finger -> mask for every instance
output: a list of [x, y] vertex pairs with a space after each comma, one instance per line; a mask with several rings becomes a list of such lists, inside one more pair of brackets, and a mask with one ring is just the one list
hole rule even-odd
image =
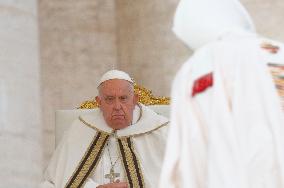
[[115, 186], [115, 188], [128, 188], [128, 186], [126, 182], [122, 182], [114, 184]]
[[126, 182], [122, 182], [121, 185], [122, 187], [120, 188], [128, 188], [128, 184]]

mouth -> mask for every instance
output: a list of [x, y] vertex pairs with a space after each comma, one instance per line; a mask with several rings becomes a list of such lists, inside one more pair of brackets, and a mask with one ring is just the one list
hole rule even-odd
[[115, 120], [121, 120], [125, 118], [124, 115], [112, 115], [112, 119]]

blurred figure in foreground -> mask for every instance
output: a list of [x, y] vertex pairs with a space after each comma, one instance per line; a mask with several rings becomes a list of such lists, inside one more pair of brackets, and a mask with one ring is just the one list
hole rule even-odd
[[255, 32], [254, 25], [249, 15], [242, 5], [236, 0], [181, 0], [176, 11], [173, 30], [180, 39], [194, 51], [193, 55], [183, 66], [176, 76], [172, 90], [172, 101], [171, 124], [164, 167], [162, 173], [160, 183], [161, 188], [173, 188], [177, 187], [196, 188], [284, 188], [284, 118], [281, 106], [281, 96], [283, 95], [284, 45], [278, 42], [262, 37]]

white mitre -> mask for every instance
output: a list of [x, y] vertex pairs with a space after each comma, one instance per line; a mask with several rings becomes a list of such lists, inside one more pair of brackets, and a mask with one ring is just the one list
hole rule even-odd
[[128, 81], [131, 83], [135, 83], [134, 82], [129, 75], [125, 72], [118, 70], [109, 70], [111, 71], [107, 71], [101, 78], [98, 84], [98, 86], [102, 84], [104, 82], [108, 80], [116, 79], [120, 79]]
[[229, 32], [235, 31], [242, 32], [250, 32], [254, 33], [255, 29], [254, 25], [250, 16], [246, 10], [241, 4], [238, 0], [181, 0], [177, 8], [174, 19], [173, 30], [176, 35], [188, 46], [193, 50], [195, 50], [211, 42], [214, 42], [225, 34]]

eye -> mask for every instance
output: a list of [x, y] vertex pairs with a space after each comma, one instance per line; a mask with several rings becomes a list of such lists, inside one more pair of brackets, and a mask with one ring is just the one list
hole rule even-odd
[[115, 98], [111, 96], [107, 96], [106, 98], [105, 96], [105, 101], [107, 104], [111, 104], [114, 100]]
[[120, 99], [120, 101], [125, 102], [127, 101], [128, 97], [129, 96], [121, 96]]

